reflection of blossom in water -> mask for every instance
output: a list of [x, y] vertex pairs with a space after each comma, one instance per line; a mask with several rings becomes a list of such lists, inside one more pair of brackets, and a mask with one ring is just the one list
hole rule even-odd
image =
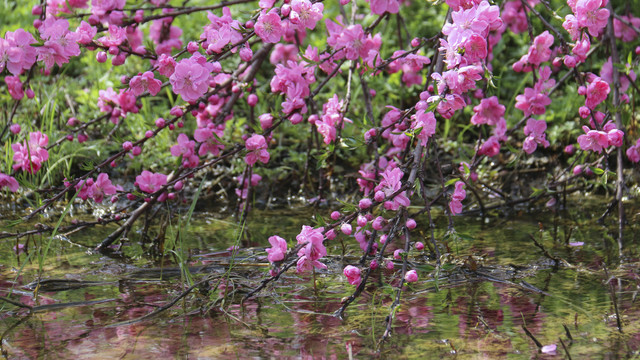
[[396, 321], [394, 324], [394, 331], [399, 334], [410, 335], [416, 333], [426, 333], [430, 331], [429, 326], [430, 321], [433, 319], [433, 307], [425, 305], [428, 299], [424, 298], [408, 300], [403, 303], [396, 315]]
[[527, 327], [534, 335], [542, 330], [543, 320], [547, 317], [546, 313], [542, 312], [542, 308], [535, 303], [536, 297], [530, 295], [532, 293], [523, 293], [522, 291], [502, 285], [496, 284], [495, 285], [499, 290], [500, 302], [503, 307], [508, 306], [511, 311], [511, 315], [514, 326], [519, 328], [519, 327], [526, 324], [522, 322], [524, 317]]

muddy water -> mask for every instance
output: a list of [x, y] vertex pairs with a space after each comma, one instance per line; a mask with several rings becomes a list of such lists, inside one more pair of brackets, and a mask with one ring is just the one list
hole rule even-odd
[[[76, 359], [121, 358], [127, 359], [206, 358], [346, 358], [352, 357], [492, 359], [566, 358], [561, 338], [573, 359], [598, 358], [631, 358], [640, 356], [640, 309], [636, 297], [640, 284], [637, 221], [629, 224], [622, 266], [614, 239], [615, 225], [612, 218], [598, 225], [601, 206], [574, 201], [566, 212], [545, 211], [530, 216], [525, 209], [508, 214], [495, 214], [490, 218], [456, 217], [456, 232], [462, 236], [441, 243], [445, 264], [437, 277], [430, 267], [436, 263], [414, 249], [410, 255], [411, 263], [419, 269], [420, 281], [405, 288], [393, 325], [392, 335], [382, 347], [378, 346], [395, 292], [391, 285], [398, 285], [398, 272], [377, 271], [364, 292], [349, 308], [343, 321], [331, 315], [354, 289], [341, 274], [342, 267], [355, 261], [359, 249], [355, 240], [343, 237], [346, 253], [342, 257], [342, 244], [337, 240], [328, 246], [327, 270], [311, 274], [299, 276], [292, 270], [256, 297], [240, 305], [239, 300], [267, 274], [266, 254], [262, 251], [269, 235], [278, 234], [289, 241], [290, 246], [303, 223], [310, 223], [311, 210], [254, 211], [242, 237], [233, 219], [220, 219], [204, 212], [196, 215], [186, 234], [176, 235], [177, 224], [167, 231], [167, 238], [178, 239], [169, 256], [157, 257], [135, 232], [118, 252], [107, 256], [88, 251], [112, 228], [94, 228], [52, 240], [48, 256], [42, 263], [42, 278], [74, 281], [42, 283], [37, 298], [28, 286], [39, 276], [38, 248], [49, 239], [39, 236], [0, 240], [0, 296], [33, 308], [19, 307], [3, 301], [0, 305], [1, 354], [10, 359]], [[182, 258], [191, 269], [193, 282], [211, 274], [211, 280], [156, 316], [141, 322], [121, 324], [162, 308], [186, 289], [190, 281], [177, 264]], [[564, 260], [559, 268], [533, 244], [531, 233], [551, 255]], [[436, 238], [444, 239], [448, 219], [436, 215]], [[542, 345], [556, 345], [556, 351], [541, 352], [522, 327], [526, 327]], [[423, 218], [411, 238], [423, 240], [429, 234]], [[622, 327], [620, 333], [612, 300], [615, 296]], [[227, 249], [234, 245], [241, 247], [233, 258]]]

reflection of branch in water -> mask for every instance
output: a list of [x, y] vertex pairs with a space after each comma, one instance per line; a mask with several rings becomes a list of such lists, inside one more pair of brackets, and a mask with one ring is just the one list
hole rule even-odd
[[181, 299], [187, 295], [197, 287], [213, 279], [215, 276], [207, 276], [202, 280], [195, 283], [176, 297], [171, 301], [165, 305], [152, 312], [141, 317], [136, 319], [125, 321], [112, 324], [105, 326], [108, 328], [134, 324], [151, 318], [167, 310], [177, 303]]
[[31, 317], [31, 313], [30, 313], [21, 318], [5, 330], [0, 337], [0, 353], [6, 356], [7, 352], [4, 348], [5, 341], [5, 337], [11, 333], [14, 329], [27, 320]]

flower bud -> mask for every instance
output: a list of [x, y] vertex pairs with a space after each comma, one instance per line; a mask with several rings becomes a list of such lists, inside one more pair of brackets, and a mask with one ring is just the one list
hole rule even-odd
[[405, 281], [409, 283], [416, 282], [417, 282], [418, 278], [418, 276], [416, 270], [409, 270], [405, 275]]
[[352, 226], [350, 224], [346, 223], [345, 223], [341, 225], [341, 231], [346, 235], [351, 235], [352, 231]]
[[133, 20], [137, 23], [139, 23], [143, 21], [144, 17], [144, 11], [142, 10], [137, 10], [135, 13]]
[[372, 204], [372, 202], [371, 200], [367, 198], [364, 198], [359, 201], [359, 208], [363, 210], [370, 208]]
[[193, 54], [198, 51], [199, 45], [195, 42], [192, 41], [188, 43], [187, 47], [187, 51], [191, 54]]
[[247, 62], [251, 61], [252, 57], [253, 57], [253, 53], [250, 47], [246, 46], [240, 49], [239, 54], [241, 60]]
[[258, 101], [259, 100], [257, 95], [255, 94], [250, 94], [247, 98], [247, 102], [249, 106], [254, 107], [257, 105]]
[[103, 51], [101, 51], [96, 54], [96, 59], [99, 63], [103, 63], [106, 62], [107, 58], [107, 54]]
[[21, 130], [21, 126], [19, 124], [15, 123], [13, 123], [9, 128], [12, 134], [17, 135]]
[[303, 118], [301, 114], [299, 113], [293, 113], [289, 118], [290, 122], [294, 125], [301, 123], [303, 120]]

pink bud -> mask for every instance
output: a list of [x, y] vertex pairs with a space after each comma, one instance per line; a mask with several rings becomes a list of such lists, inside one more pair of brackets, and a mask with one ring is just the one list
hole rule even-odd
[[254, 107], [257, 105], [258, 101], [259, 100], [257, 95], [255, 94], [250, 94], [247, 98], [247, 102], [249, 106]]
[[42, 25], [42, 20], [41, 20], [38, 18], [34, 20], [33, 23], [34, 28], [39, 29]]
[[109, 22], [111, 23], [119, 26], [123, 24], [122, 23], [124, 18], [124, 13], [121, 11], [114, 11], [116, 10], [110, 12], [109, 15]]
[[265, 130], [271, 127], [273, 123], [273, 117], [270, 113], [266, 113], [259, 116], [259, 118], [260, 124], [262, 129]]
[[301, 114], [299, 113], [295, 113], [291, 115], [289, 119], [292, 124], [295, 125], [301, 123], [303, 120], [303, 118]]
[[325, 233], [325, 237], [329, 240], [331, 240], [335, 239], [337, 235], [335, 231], [332, 229]]
[[331, 219], [334, 220], [334, 221], [339, 219], [341, 215], [340, 212], [336, 211], [333, 211], [330, 215]]
[[578, 89], [578, 94], [584, 96], [586, 95], [586, 87], [584, 86], [579, 86]]
[[387, 261], [385, 265], [388, 270], [393, 270], [394, 268], [394, 263], [391, 261]]
[[411, 46], [414, 47], [418, 47], [420, 44], [420, 39], [416, 38], [413, 38], [411, 41]]
[[86, 134], [82, 133], [81, 133], [77, 135], [77, 138], [79, 143], [83, 143], [87, 141], [88, 140], [88, 136]]
[[351, 235], [352, 231], [352, 226], [350, 224], [344, 223], [341, 226], [341, 231], [346, 235]]
[[379, 265], [376, 259], [373, 259], [370, 263], [370, 268], [373, 270], [377, 269], [379, 266]]
[[580, 175], [583, 171], [583, 167], [580, 165], [576, 165], [578, 166], [575, 166], [573, 170], [573, 174], [577, 176], [578, 175]]
[[388, 237], [388, 235], [386, 234], [382, 234], [384, 235], [381, 235], [379, 240], [380, 242], [380, 244], [385, 244]]
[[73, 142], [73, 137], [74, 139], [73, 135], [69, 134], [70, 135], [66, 135], [66, 140], [71, 142], [72, 140]]
[[132, 201], [136, 199], [136, 196], [133, 194], [132, 193], [128, 193], [126, 196], [128, 200]]
[[315, 125], [316, 121], [318, 121], [318, 116], [315, 114], [313, 114], [309, 116], [308, 121], [311, 125]]
[[136, 156], [140, 155], [142, 151], [140, 146], [136, 146], [134, 147], [133, 147], [132, 151], [132, 155], [135, 156]]
[[405, 281], [409, 282], [407, 283], [417, 282], [418, 278], [418, 276], [416, 270], [409, 270], [405, 275]]
[[165, 192], [164, 192], [158, 197], [157, 201], [160, 202], [165, 202], [167, 200], [168, 196], [169, 195]]
[[90, 15], [87, 21], [90, 25], [95, 26], [99, 24], [100, 24], [100, 20], [98, 16], [96, 15]]
[[381, 202], [385, 199], [385, 195], [384, 192], [379, 190], [374, 195], [374, 200], [377, 202]]
[[569, 155], [573, 155], [575, 151], [575, 146], [573, 145], [568, 145], [564, 148], [564, 152]]
[[339, 0], [340, 4], [344, 6], [348, 4], [351, 0], [340, 0], [340, 2]]
[[367, 142], [374, 138], [376, 135], [377, 137], [377, 129], [373, 128], [367, 130], [364, 135], [364, 138]]
[[369, 93], [371, 97], [375, 97], [377, 93], [376, 90], [372, 89], [369, 89]]
[[170, 130], [174, 130], [175, 128], [175, 126], [172, 122], [171, 125], [170, 123], [168, 127], [169, 129]]
[[373, 221], [372, 225], [373, 229], [378, 231], [382, 230], [384, 226], [386, 221], [383, 217], [379, 216]]
[[415, 229], [417, 225], [415, 220], [411, 218], [406, 221], [406, 227], [410, 230]]
[[517, 61], [512, 65], [512, 69], [516, 72], [521, 72], [523, 69], [524, 64], [521, 60]]
[[573, 68], [575, 67], [577, 62], [574, 56], [566, 55], [564, 58], [564, 64], [569, 68]]
[[198, 51], [199, 45], [195, 42], [192, 41], [188, 43], [187, 47], [187, 51], [191, 54], [193, 54]]
[[127, 141], [122, 144], [122, 148], [126, 151], [128, 151], [132, 150], [133, 146], [133, 144], [129, 141]]
[[110, 167], [114, 168], [118, 165], [117, 164], [115, 160], [110, 163]]
[[27, 98], [32, 99], [35, 97], [35, 93], [34, 92], [31, 88], [27, 88], [26, 91]]
[[251, 61], [252, 57], [253, 57], [253, 53], [250, 47], [246, 46], [240, 49], [239, 54], [241, 60], [247, 62]]
[[166, 124], [164, 119], [162, 118], [158, 118], [157, 120], [156, 118], [155, 125], [159, 128], [163, 128]]
[[398, 260], [402, 258], [402, 254], [404, 253], [404, 250], [400, 249], [396, 249], [394, 252], [393, 257]]
[[148, 138], [149, 138], [153, 137], [154, 133], [152, 130], [147, 130], [145, 133], [145, 137]]
[[21, 130], [21, 126], [19, 124], [15, 123], [13, 123], [9, 128], [12, 134], [17, 135]]
[[546, 203], [545, 206], [549, 208], [553, 208], [556, 204], [557, 200], [555, 197], [551, 197]]
[[424, 244], [421, 242], [416, 242], [415, 245], [416, 250], [421, 251], [424, 249]]
[[364, 198], [359, 201], [359, 208], [363, 210], [370, 208], [372, 204], [372, 202], [371, 200], [367, 198]]
[[184, 112], [180, 107], [176, 106], [170, 110], [170, 114], [177, 117], [183, 116]]
[[357, 224], [359, 227], [363, 227], [366, 226], [367, 222], [367, 221], [366, 217], [362, 215], [358, 215], [357, 220]]
[[250, 20], [249, 20], [245, 22], [244, 26], [248, 29], [252, 29], [254, 26], [254, 22]]
[[178, 121], [177, 124], [178, 128], [183, 128], [184, 126], [184, 122], [182, 121]]
[[168, 194], [168, 199], [170, 200], [174, 200], [176, 196], [176, 194], [172, 192]]
[[103, 63], [106, 62], [107, 58], [107, 54], [103, 51], [101, 51], [96, 54], [96, 59], [99, 63]]
[[111, 65], [115, 66], [119, 66], [123, 64], [124, 64], [125, 61], [127, 61], [127, 53], [122, 52], [112, 59], [111, 60]]
[[120, 52], [119, 48], [116, 46], [110, 46], [108, 50], [109, 54], [114, 55], [118, 55]]
[[134, 18], [133, 18], [136, 23], [139, 23], [143, 21], [144, 17], [144, 11], [142, 10], [137, 10], [135, 13]]
[[38, 16], [42, 14], [42, 7], [39, 5], [34, 5], [32, 8], [32, 15], [37, 16]]
[[640, 55], [640, 46], [639, 46], [635, 48], [635, 53], [636, 55]]
[[287, 17], [290, 13], [291, 9], [291, 6], [287, 4], [286, 4], [281, 7], [281, 14], [283, 17]]

